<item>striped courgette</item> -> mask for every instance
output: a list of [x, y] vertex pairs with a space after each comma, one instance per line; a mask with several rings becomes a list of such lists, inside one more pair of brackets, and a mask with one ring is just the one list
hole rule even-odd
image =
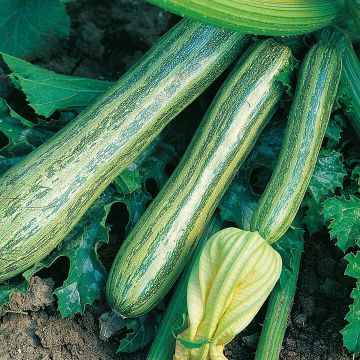
[[270, 244], [279, 239], [286, 231], [293, 221], [305, 194], [313, 173], [335, 99], [340, 78], [342, 64], [340, 51], [336, 46], [332, 46], [330, 42], [321, 41], [316, 46], [312, 47], [306, 55], [301, 66], [293, 102], [290, 110], [289, 119], [285, 134], [284, 140], [279, 157], [271, 178], [256, 208], [252, 218], [250, 227], [252, 231], [258, 231]]
[[291, 72], [291, 52], [287, 47], [270, 39], [258, 43], [241, 58], [213, 101], [179, 165], [159, 194], [127, 237], [114, 262], [107, 283], [107, 296], [110, 305], [115, 312], [127, 317], [137, 316], [147, 312], [161, 300], [173, 284], [188, 260], [190, 253], [211, 217], [218, 203], [237, 170], [252, 148], [259, 134], [276, 108], [285, 86], [278, 80]]
[[18, 274], [46, 256], [66, 235], [79, 220], [92, 203], [120, 171], [124, 170], [170, 121], [208, 86], [235, 58], [249, 40], [247, 36], [187, 20], [183, 20], [171, 30], [131, 69], [117, 82], [113, 88], [82, 113], [69, 125], [11, 169], [0, 180], [0, 282]]

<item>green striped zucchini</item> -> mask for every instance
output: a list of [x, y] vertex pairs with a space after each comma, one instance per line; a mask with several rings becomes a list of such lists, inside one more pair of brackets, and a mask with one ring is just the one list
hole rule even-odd
[[113, 179], [133, 161], [167, 124], [225, 70], [250, 40], [247, 36], [187, 20], [183, 20], [171, 30], [131, 69], [117, 82], [113, 88], [82, 113], [69, 125], [11, 169], [0, 180], [0, 282], [18, 274], [46, 256], [69, 232], [93, 202]]
[[283, 84], [278, 80], [291, 71], [291, 50], [285, 46], [271, 39], [259, 42], [242, 57], [216, 96], [176, 170], [125, 240], [113, 264], [107, 283], [107, 297], [111, 308], [122, 316], [133, 317], [146, 313], [162, 299], [171, 287], [184, 267], [196, 243], [211, 217], [217, 205], [240, 165], [249, 153], [261, 131], [273, 113], [283, 93]]
[[337, 47], [320, 42], [307, 53], [301, 66], [293, 102], [290, 111], [289, 120], [286, 130], [284, 140], [279, 157], [271, 178], [255, 210], [250, 225], [251, 231], [258, 231], [269, 243], [273, 243], [285, 233], [293, 221], [305, 194], [313, 173], [335, 99], [340, 78], [342, 65], [341, 53]]

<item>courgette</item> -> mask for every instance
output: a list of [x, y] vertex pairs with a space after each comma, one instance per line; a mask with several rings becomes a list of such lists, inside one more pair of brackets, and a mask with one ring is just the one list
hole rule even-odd
[[290, 111], [288, 123], [280, 155], [270, 180], [254, 212], [250, 225], [251, 231], [258, 231], [269, 243], [273, 243], [283, 235], [292, 223], [303, 199], [313, 173], [335, 99], [340, 78], [342, 65], [341, 52], [335, 44], [334, 47], [330, 41], [321, 41], [310, 49], [306, 55], [301, 66], [293, 102]]
[[112, 309], [122, 316], [133, 317], [146, 313], [162, 299], [171, 287], [184, 267], [195, 244], [205, 228], [222, 196], [241, 164], [252, 148], [259, 134], [275, 110], [283, 93], [284, 87], [281, 81], [291, 70], [291, 50], [285, 46], [270, 39], [265, 41], [260, 41], [240, 59], [213, 101], [176, 170], [125, 240], [112, 266], [107, 283], [107, 298]]
[[171, 30], [132, 68], [104, 95], [60, 132], [4, 174], [0, 180], [0, 282], [18, 274], [46, 256], [69, 232], [93, 202], [113, 179], [132, 162], [167, 124], [225, 70], [249, 41], [249, 37], [244, 35], [186, 20], [183, 20]]

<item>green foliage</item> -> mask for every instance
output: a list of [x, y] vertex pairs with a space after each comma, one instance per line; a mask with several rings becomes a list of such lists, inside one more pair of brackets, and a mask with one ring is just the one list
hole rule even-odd
[[118, 193], [120, 194], [127, 195], [132, 193], [136, 190], [140, 188], [141, 188], [141, 178], [138, 170], [134, 170], [129, 168], [124, 171], [115, 178], [114, 182], [113, 182], [115, 186]]
[[34, 129], [32, 123], [24, 120], [24, 119], [13, 111], [3, 99], [0, 99], [0, 131], [8, 138], [8, 143], [4, 148], [0, 149], [0, 155], [8, 157], [15, 154], [20, 155], [26, 154], [32, 151], [36, 146], [36, 144], [44, 138], [44, 134]]
[[357, 165], [352, 172], [351, 176], [354, 181], [356, 181], [357, 184], [360, 188], [360, 165]]
[[339, 123], [343, 122], [341, 117], [337, 117], [335, 118], [339, 121], [334, 120], [330, 120], [326, 131], [325, 136], [328, 140], [329, 142], [327, 147], [329, 148], [333, 148], [334, 147], [339, 143], [341, 136], [342, 130], [342, 126], [338, 123], [341, 122]]
[[[229, 187], [219, 205], [222, 220], [233, 222], [240, 228], [248, 231], [250, 226], [250, 221], [258, 200], [260, 196], [252, 188], [264, 189], [270, 176], [280, 150], [286, 123], [279, 117], [275, 117], [261, 134], [255, 146]], [[256, 176], [251, 176], [255, 174], [256, 172]]]
[[248, 181], [246, 172], [240, 170], [226, 192], [219, 205], [221, 218], [227, 221], [233, 222], [240, 228], [246, 230], [250, 230], [250, 222], [258, 200], [258, 196], [253, 193]]
[[162, 312], [156, 310], [142, 316], [135, 318], [123, 319], [124, 324], [128, 332], [124, 338], [120, 342], [117, 352], [127, 352], [125, 353], [133, 352], [142, 348], [143, 348], [151, 342], [155, 336], [159, 327], [162, 317]]
[[353, 302], [345, 319], [349, 322], [341, 332], [343, 336], [343, 340], [344, 344], [349, 351], [353, 353], [360, 353], [360, 249], [355, 255], [352, 253], [348, 254], [345, 258], [348, 262], [348, 266], [345, 272], [345, 274], [352, 277], [356, 279], [357, 283], [351, 294], [351, 298], [353, 299]]
[[111, 82], [97, 80], [70, 76], [59, 74], [32, 64], [23, 60], [1, 53], [2, 57], [11, 72], [9, 76], [16, 87], [20, 88], [25, 94], [30, 106], [35, 110], [37, 114], [47, 117], [51, 115], [57, 110], [74, 110], [78, 111], [84, 108], [98, 96], [108, 90], [112, 84]]
[[344, 167], [341, 160], [342, 156], [341, 154], [334, 150], [322, 150], [319, 155], [318, 161], [312, 178], [310, 182], [308, 190], [308, 194], [319, 204], [322, 199], [326, 196], [330, 194], [334, 193], [335, 189], [342, 187], [343, 180], [346, 174]]
[[70, 20], [66, 13], [64, 5], [58, 0], [0, 0], [0, 18], [2, 19], [0, 25], [0, 51], [16, 56], [23, 57], [34, 57], [39, 55], [45, 51], [54, 43], [54, 39], [59, 38], [68, 37], [70, 30]]
[[344, 252], [355, 245], [360, 246], [360, 199], [354, 196], [347, 197], [343, 196], [341, 197], [335, 197], [328, 199], [324, 202], [324, 212], [325, 220], [330, 220], [329, 230], [330, 228], [330, 234], [332, 239], [337, 239], [337, 246]]
[[311, 235], [321, 230], [326, 224], [323, 214], [323, 203], [327, 198], [331, 196], [339, 189], [343, 188], [343, 182], [347, 174], [347, 170], [343, 158], [340, 141], [342, 129], [345, 125], [342, 116], [336, 116], [330, 121], [325, 135], [327, 140], [320, 152], [318, 161], [312, 178], [310, 182], [307, 194], [302, 204], [306, 211], [303, 221]]
[[22, 156], [26, 155], [52, 136], [68, 122], [68, 119], [61, 119], [56, 121], [52, 120], [48, 121], [40, 120], [36, 123], [34, 123], [25, 119], [14, 111], [6, 102], [6, 101], [0, 98], [0, 131], [7, 139], [7, 144], [0, 149], [0, 174], [9, 167], [14, 164], [10, 160], [18, 161]]

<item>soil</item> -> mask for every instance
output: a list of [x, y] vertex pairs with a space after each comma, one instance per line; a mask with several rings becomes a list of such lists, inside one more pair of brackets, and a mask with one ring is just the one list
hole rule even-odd
[[[72, 33], [69, 40], [59, 43], [56, 50], [45, 56], [39, 56], [33, 60], [38, 64], [61, 73], [107, 80], [115, 80], [137, 61], [166, 30], [178, 21], [177, 17], [139, 0], [121, 0], [111, 1], [80, 0], [66, 4], [72, 21]], [[57, 359], [65, 360], [86, 359], [145, 359], [147, 348], [135, 354], [116, 354], [116, 339], [100, 340], [98, 316], [108, 310], [105, 305], [98, 303], [88, 308], [83, 316], [62, 319], [56, 309], [56, 300], [51, 293], [55, 282], [61, 281], [51, 274], [51, 267], [44, 278], [36, 277], [32, 279], [29, 293], [25, 295], [13, 295], [6, 314], [0, 317], [0, 359], [8, 360]], [[330, 241], [327, 233], [320, 233], [306, 239], [305, 252], [302, 261], [298, 288], [280, 358], [284, 360], [311, 359], [347, 360], [352, 358], [343, 348], [339, 330], [345, 326], [344, 318], [350, 301], [349, 294], [354, 284], [351, 279], [344, 276], [345, 263], [341, 260], [341, 254]], [[258, 337], [261, 330], [260, 324], [265, 316], [262, 311], [252, 324], [226, 348], [226, 355], [231, 360], [240, 359], [253, 359]]]

